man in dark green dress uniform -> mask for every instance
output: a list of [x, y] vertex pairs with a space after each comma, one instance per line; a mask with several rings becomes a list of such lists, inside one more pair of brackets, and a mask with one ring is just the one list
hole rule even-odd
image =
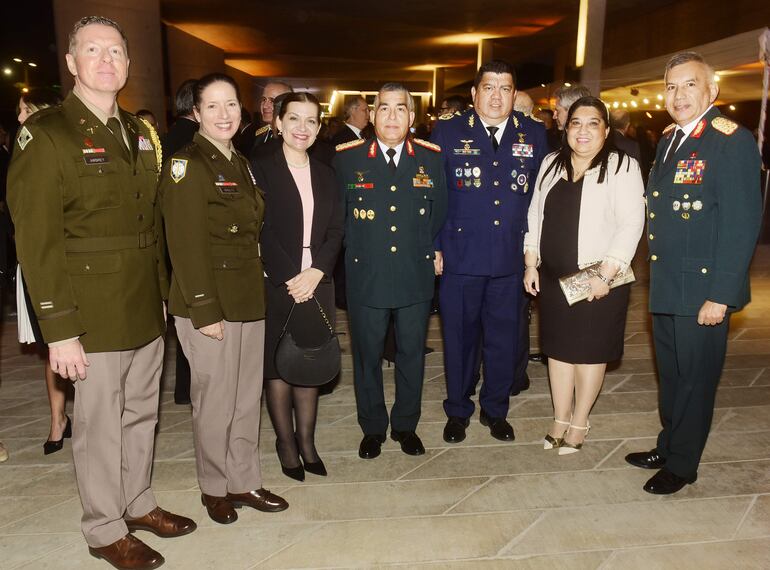
[[710, 429], [716, 391], [725, 358], [730, 313], [740, 310], [749, 302], [749, 266], [759, 231], [761, 214], [760, 159], [756, 144], [749, 131], [721, 115], [713, 103], [718, 93], [713, 71], [696, 52], [681, 52], [667, 63], [664, 80], [666, 107], [674, 122], [660, 141], [647, 189], [650, 278], [650, 307], [660, 387], [659, 404], [663, 427], [654, 450], [626, 455], [626, 460], [634, 466], [659, 470], [643, 487], [652, 494], [672, 494], [696, 480], [698, 466]]
[[129, 63], [126, 38], [118, 24], [105, 18], [85, 17], [76, 24], [70, 36], [67, 66], [75, 78], [75, 87], [62, 104], [31, 115], [18, 134], [9, 176], [9, 201], [16, 226], [17, 252], [46, 344], [53, 371], [75, 383], [76, 392], [72, 440], [74, 467], [83, 510], [81, 525], [90, 553], [111, 563], [115, 568], [150, 569], [163, 564], [163, 557], [128, 531], [148, 530], [162, 537], [180, 536], [196, 529], [194, 521], [160, 510], [150, 486], [164, 347], [165, 320], [163, 299], [169, 291], [159, 239], [162, 235], [155, 195], [161, 159], [159, 139], [150, 125], [119, 108], [115, 98], [126, 82]]
[[[334, 163], [346, 212], [346, 263], [348, 309], [354, 365], [354, 380], [359, 423], [364, 433], [358, 455], [366, 460], [378, 456], [390, 422], [392, 438], [400, 443], [403, 452], [413, 455], [424, 454], [424, 447], [415, 432], [420, 415], [424, 365], [424, 349], [435, 276], [433, 239], [444, 223], [447, 204], [447, 191], [439, 147], [425, 140], [406, 138], [414, 118], [414, 102], [408, 91], [400, 84], [388, 83], [379, 90], [371, 116], [377, 137], [366, 141], [360, 140], [340, 145]], [[389, 418], [384, 399], [381, 358], [387, 327], [392, 314], [395, 322], [397, 352], [395, 358], [396, 399]]]

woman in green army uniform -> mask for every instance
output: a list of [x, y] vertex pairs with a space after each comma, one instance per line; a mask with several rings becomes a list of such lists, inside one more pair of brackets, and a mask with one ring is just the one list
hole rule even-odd
[[203, 502], [211, 519], [223, 525], [238, 519], [234, 507], [249, 506], [268, 513], [283, 510], [289, 506], [283, 499], [262, 488], [258, 446], [264, 351], [265, 314], [263, 269], [258, 244], [264, 213], [264, 200], [255, 183], [246, 159], [232, 145], [232, 138], [239, 130], [241, 108], [237, 84], [227, 75], [214, 73], [199, 79], [194, 91], [194, 114], [201, 127], [192, 142], [171, 158], [164, 167], [159, 188], [172, 267], [172, 282], [168, 310], [174, 315], [179, 342], [191, 365], [191, 393], [197, 474]]

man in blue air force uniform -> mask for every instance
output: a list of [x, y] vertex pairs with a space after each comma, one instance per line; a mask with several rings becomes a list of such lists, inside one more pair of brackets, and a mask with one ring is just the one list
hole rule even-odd
[[444, 440], [451, 443], [462, 441], [474, 408], [470, 398], [475, 388], [480, 349], [484, 367], [484, 382], [480, 392], [481, 424], [489, 426], [492, 437], [505, 441], [514, 440], [513, 429], [506, 420], [510, 394], [518, 361], [526, 357], [526, 351], [519, 350], [524, 291], [522, 286], [523, 260], [523, 241], [529, 204], [539, 167], [547, 151], [545, 128], [541, 123], [512, 109], [515, 92], [515, 74], [511, 66], [502, 61], [492, 61], [479, 68], [471, 92], [475, 108], [438, 122], [431, 140], [442, 148], [449, 193], [448, 218], [436, 242], [437, 272], [441, 272], [440, 303], [443, 327], [447, 391], [444, 407], [448, 420], [444, 432]]

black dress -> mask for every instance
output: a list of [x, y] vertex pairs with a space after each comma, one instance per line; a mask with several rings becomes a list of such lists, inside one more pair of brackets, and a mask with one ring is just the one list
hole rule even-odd
[[582, 193], [582, 179], [574, 183], [561, 178], [552, 189], [546, 198], [540, 243], [541, 254], [539, 307], [541, 349], [544, 354], [557, 360], [574, 364], [594, 364], [611, 362], [620, 359], [623, 353], [623, 342], [630, 287], [626, 285], [612, 289], [606, 297], [592, 302], [582, 301], [570, 307], [558, 283], [559, 278], [578, 271], [577, 256], [579, 217]]

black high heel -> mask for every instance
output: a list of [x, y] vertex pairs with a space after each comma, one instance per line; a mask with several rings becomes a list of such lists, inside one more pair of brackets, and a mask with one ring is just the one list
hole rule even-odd
[[63, 440], [66, 438], [71, 438], [72, 432], [71, 421], [69, 417], [65, 415], [67, 421], [64, 429], [62, 438], [58, 440], [48, 440], [43, 444], [44, 451], [44, 455], [48, 455], [58, 451], [63, 448]]
[[302, 463], [296, 467], [286, 467], [282, 462], [279, 451], [279, 443], [277, 439], [275, 445], [282, 472], [286, 476], [301, 482], [303, 482], [305, 478], [305, 470], [302, 465]]
[[[320, 476], [327, 476], [327, 471], [323, 462], [319, 456], [318, 462], [306, 462], [301, 450], [300, 446], [295, 433], [295, 440], [297, 444], [298, 451], [304, 465], [304, 471]], [[317, 456], [317, 450], [316, 453]]]

